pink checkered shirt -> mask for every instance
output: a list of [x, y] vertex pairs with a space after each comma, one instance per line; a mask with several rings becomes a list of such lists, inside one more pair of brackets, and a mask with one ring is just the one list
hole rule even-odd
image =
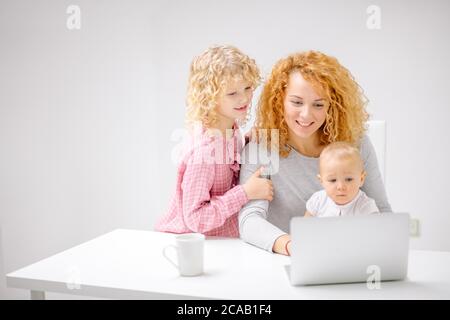
[[199, 133], [192, 135], [190, 142], [182, 157], [178, 167], [176, 190], [170, 202], [168, 212], [155, 224], [155, 230], [164, 232], [179, 233], [199, 232], [209, 236], [239, 237], [238, 213], [242, 206], [247, 203], [248, 199], [242, 185], [238, 185], [240, 155], [243, 145], [239, 129], [235, 125], [233, 138], [227, 139], [207, 134], [204, 128]]

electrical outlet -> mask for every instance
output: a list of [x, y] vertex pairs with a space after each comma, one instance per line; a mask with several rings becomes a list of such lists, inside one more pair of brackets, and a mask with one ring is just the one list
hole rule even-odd
[[413, 237], [419, 237], [419, 219], [411, 219], [410, 222], [410, 236]]

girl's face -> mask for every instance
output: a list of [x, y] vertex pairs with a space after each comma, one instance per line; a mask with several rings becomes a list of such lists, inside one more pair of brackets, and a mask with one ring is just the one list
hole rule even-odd
[[231, 123], [238, 119], [245, 119], [248, 110], [249, 110], [251, 101], [253, 96], [253, 89], [251, 83], [241, 78], [232, 78], [226, 85], [219, 94], [218, 101], [217, 109], [216, 110], [219, 115], [219, 121], [225, 121]]
[[288, 127], [289, 135], [304, 139], [308, 139], [317, 134], [317, 130], [322, 126], [325, 121], [329, 105], [325, 99], [318, 95], [314, 88], [304, 79], [299, 71], [295, 71], [290, 74], [287, 88], [286, 89], [284, 101], [284, 117]]

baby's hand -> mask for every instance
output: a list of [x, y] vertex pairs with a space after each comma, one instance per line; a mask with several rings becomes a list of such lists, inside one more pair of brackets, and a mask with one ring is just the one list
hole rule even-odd
[[249, 200], [259, 199], [272, 201], [274, 192], [273, 191], [273, 186], [271, 180], [260, 177], [263, 169], [265, 169], [261, 166], [246, 182], [243, 186]]
[[315, 216], [308, 211], [306, 211], [304, 215], [305, 218], [312, 217], [313, 217]]

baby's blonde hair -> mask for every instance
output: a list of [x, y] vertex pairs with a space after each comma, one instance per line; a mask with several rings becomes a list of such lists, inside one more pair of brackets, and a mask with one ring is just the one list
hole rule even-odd
[[364, 165], [359, 151], [355, 145], [348, 142], [341, 141], [339, 142], [334, 142], [327, 145], [322, 151], [320, 155], [319, 164], [320, 170], [325, 162], [326, 163], [330, 158], [334, 159], [343, 160], [354, 159], [358, 165], [360, 165], [362, 171], [364, 169]]
[[236, 77], [241, 77], [246, 81], [250, 82], [253, 90], [259, 85], [261, 79], [259, 70], [254, 60], [250, 58], [235, 47], [226, 45], [220, 46], [213, 46], [209, 48], [201, 54], [193, 59], [190, 69], [187, 94], [187, 109], [186, 120], [188, 125], [192, 125], [196, 122], [200, 121], [202, 125], [208, 128], [217, 123], [217, 115], [216, 110], [218, 95], [223, 89], [227, 82]]

